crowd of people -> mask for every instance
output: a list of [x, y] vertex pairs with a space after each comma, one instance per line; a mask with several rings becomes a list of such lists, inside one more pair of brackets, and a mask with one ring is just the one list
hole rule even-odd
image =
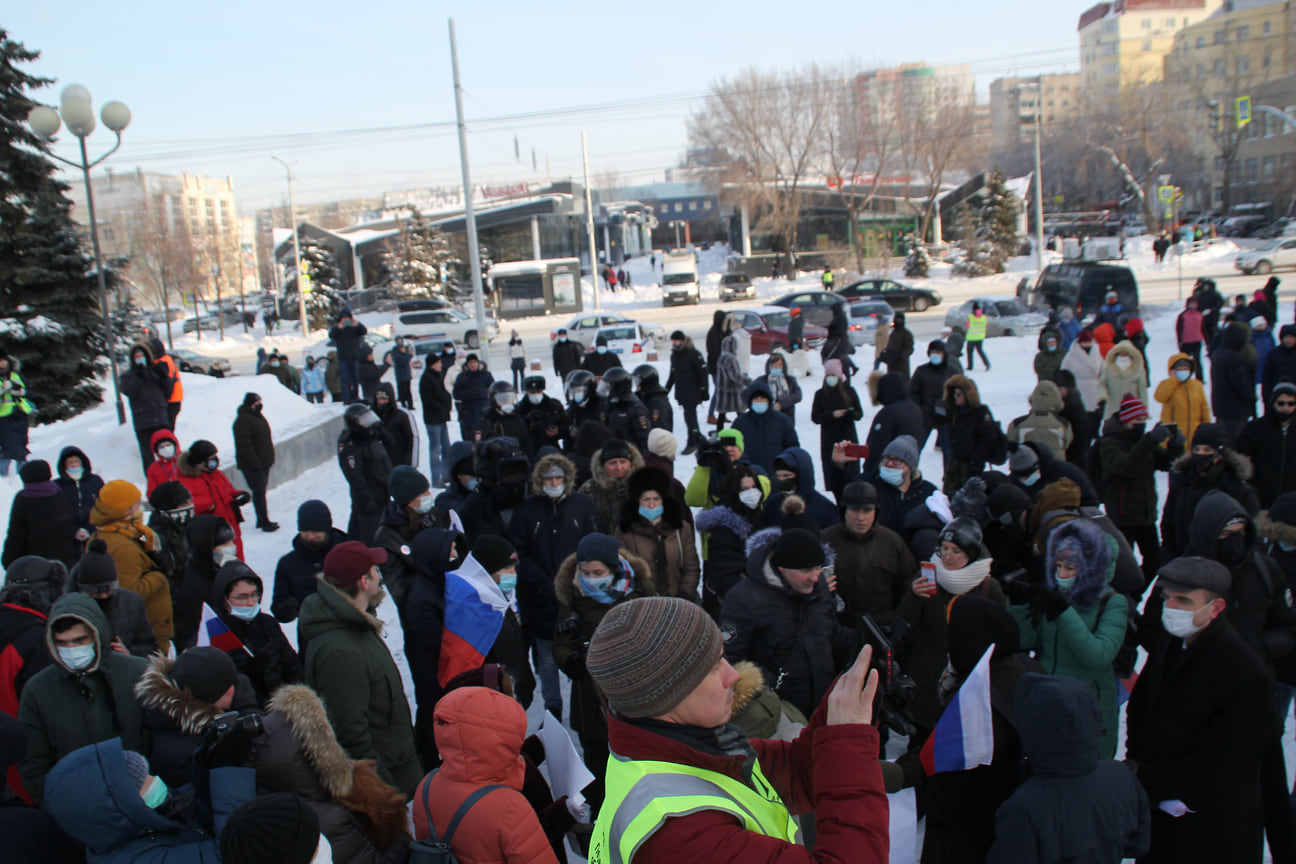
[[[309, 399], [327, 389], [347, 404], [336, 457], [352, 505], [344, 526], [323, 500], [303, 501], [273, 576], [245, 562], [241, 508], [252, 503], [260, 530], [274, 532], [265, 494], [275, 448], [258, 393], [248, 392], [232, 424], [244, 492], [223, 471], [215, 443], [175, 437], [179, 376], [160, 344], [135, 344], [124, 378], [148, 485], [95, 475], [90, 451], [68, 446], [51, 462], [5, 447], [22, 480], [4, 543], [0, 620], [0, 752], [6, 759], [0, 815], [21, 861], [82, 861], [417, 862], [445, 842], [463, 862], [566, 862], [570, 846], [594, 861], [886, 861], [889, 794], [912, 788], [924, 824], [923, 862], [1215, 861], [1296, 861], [1296, 827], [1281, 738], [1296, 684], [1296, 451], [1296, 324], [1277, 326], [1277, 280], [1231, 306], [1203, 279], [1178, 317], [1165, 379], [1153, 380], [1143, 321], [1112, 294], [1086, 320], [1064, 308], [1043, 327], [1021, 417], [996, 419], [972, 376], [985, 331], [980, 309], [909, 368], [914, 338], [897, 314], [863, 389], [849, 340], [830, 327], [817, 386], [801, 342], [772, 354], [754, 380], [744, 330], [718, 312], [703, 352], [680, 330], [671, 334], [668, 380], [650, 363], [628, 370], [600, 343], [585, 351], [560, 329], [551, 348], [558, 393], [510, 340], [511, 379], [495, 379], [480, 355], [430, 354], [418, 382], [421, 435], [404, 340], [376, 365], [360, 324], [344, 312], [332, 332], [337, 355], [300, 373], [274, 352], [263, 371]], [[553, 794], [539, 768], [547, 756], [539, 737], [527, 737], [526, 709], [536, 702], [575, 733], [592, 780], [579, 794]], [[951, 771], [930, 755], [965, 743], [942, 723], [948, 707], [987, 689], [993, 750]], [[1, 357], [0, 429], [30, 405], [14, 360]], [[414, 692], [408, 695], [376, 610], [392, 603]], [[819, 470], [793, 419], [806, 396], [819, 434]], [[674, 397], [697, 468], [678, 471]], [[928, 446], [940, 451], [941, 477], [925, 477], [919, 465]]]

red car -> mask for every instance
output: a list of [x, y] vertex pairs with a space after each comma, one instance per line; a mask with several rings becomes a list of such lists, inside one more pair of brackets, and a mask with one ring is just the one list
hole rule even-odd
[[[742, 327], [751, 334], [751, 354], [769, 354], [776, 345], [785, 348], [789, 346], [788, 330], [791, 320], [790, 310], [779, 306], [760, 306], [736, 309], [729, 312], [730, 317], [739, 321]], [[802, 336], [808, 347], [817, 348], [826, 340], [827, 330], [823, 327], [806, 322]]]

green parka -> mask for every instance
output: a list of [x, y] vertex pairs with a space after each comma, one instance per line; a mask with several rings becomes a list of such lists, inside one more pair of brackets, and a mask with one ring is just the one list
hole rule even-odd
[[[110, 630], [106, 619], [95, 600], [84, 593], [73, 593], [56, 600], [49, 616], [45, 639], [53, 662], [32, 678], [22, 691], [18, 717], [27, 738], [26, 754], [19, 765], [22, 782], [37, 804], [42, 804], [45, 776], [61, 758], [80, 748], [120, 736], [125, 749], [147, 752], [142, 709], [132, 690], [149, 665], [145, 658], [115, 653], [111, 648]], [[59, 619], [71, 617], [85, 624], [94, 632], [97, 656], [88, 668], [73, 672], [62, 661], [52, 635], [52, 625]]]

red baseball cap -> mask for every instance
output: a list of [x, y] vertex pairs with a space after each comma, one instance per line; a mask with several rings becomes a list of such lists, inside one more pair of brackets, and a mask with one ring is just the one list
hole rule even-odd
[[369, 547], [358, 541], [346, 541], [335, 546], [326, 556], [323, 567], [324, 576], [331, 582], [341, 586], [346, 586], [356, 583], [373, 566], [385, 563], [388, 557], [385, 549]]

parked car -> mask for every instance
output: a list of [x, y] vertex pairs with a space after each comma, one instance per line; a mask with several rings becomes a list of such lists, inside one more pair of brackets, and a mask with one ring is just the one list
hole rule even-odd
[[[787, 349], [789, 345], [788, 330], [791, 320], [790, 310], [782, 306], [759, 306], [735, 309], [728, 314], [751, 334], [751, 354], [768, 354], [776, 347]], [[827, 329], [807, 320], [802, 335], [808, 347], [819, 348], [827, 337]]]
[[178, 363], [180, 371], [207, 375], [220, 378], [231, 374], [231, 365], [228, 358], [204, 355], [188, 350], [173, 350], [169, 352]]
[[[594, 352], [599, 336], [605, 339], [610, 353], [623, 356], [623, 364], [627, 363], [632, 355], [643, 356], [654, 349], [655, 340], [638, 322], [628, 321], [600, 328], [594, 331], [590, 344], [587, 348], [587, 352]], [[636, 357], [636, 363], [641, 361]]]
[[1232, 216], [1224, 220], [1217, 231], [1220, 235], [1231, 237], [1249, 237], [1253, 236], [1266, 225], [1268, 220], [1264, 216], [1252, 215], [1246, 216]]
[[872, 345], [878, 328], [889, 326], [894, 316], [892, 308], [886, 301], [879, 299], [868, 299], [850, 303], [848, 307], [849, 333], [852, 346]]
[[1257, 231], [1254, 236], [1261, 239], [1271, 239], [1292, 234], [1296, 234], [1296, 220], [1284, 217], [1275, 220]]
[[212, 331], [219, 330], [222, 322], [224, 327], [228, 328], [241, 323], [242, 319], [241, 312], [231, 309], [227, 309], [218, 313], [204, 314], [197, 317], [185, 318], [183, 325], [183, 332], [192, 333], [197, 331], [201, 321], [201, 329], [205, 331]]
[[769, 302], [773, 306], [779, 306], [789, 310], [794, 307], [799, 307], [808, 325], [813, 324], [826, 328], [831, 321], [836, 308], [845, 309], [850, 301], [839, 293], [816, 290], [807, 290], [784, 295]]
[[754, 299], [756, 295], [755, 288], [749, 276], [744, 273], [724, 273], [719, 284], [719, 297], [722, 302], [741, 299]]
[[1244, 251], [1238, 255], [1235, 261], [1235, 267], [1247, 274], [1257, 273], [1263, 275], [1271, 273], [1275, 268], [1296, 266], [1296, 237], [1281, 237], [1255, 249]]
[[1014, 296], [1002, 295], [988, 295], [970, 299], [950, 309], [945, 316], [945, 327], [965, 326], [974, 303], [979, 303], [987, 318], [986, 337], [1016, 336], [1041, 330], [1048, 319], [1044, 314], [1032, 311], [1026, 303]]
[[[586, 350], [593, 346], [599, 329], [615, 324], [636, 324], [658, 344], [665, 344], [667, 340], [665, 328], [659, 324], [635, 321], [622, 315], [614, 313], [593, 313], [574, 316], [565, 326], [569, 339], [580, 344]], [[557, 339], [558, 328], [554, 328], [550, 333], [551, 343]]]
[[910, 311], [921, 312], [942, 302], [941, 294], [933, 290], [905, 285], [888, 279], [864, 279], [845, 286], [835, 292], [848, 299], [867, 298], [882, 298], [895, 309]]
[[433, 336], [451, 339], [473, 350], [479, 349], [499, 335], [500, 329], [497, 321], [488, 317], [485, 324], [486, 330], [483, 341], [476, 319], [451, 308], [405, 311], [398, 310], [392, 314], [392, 334], [412, 338]]

